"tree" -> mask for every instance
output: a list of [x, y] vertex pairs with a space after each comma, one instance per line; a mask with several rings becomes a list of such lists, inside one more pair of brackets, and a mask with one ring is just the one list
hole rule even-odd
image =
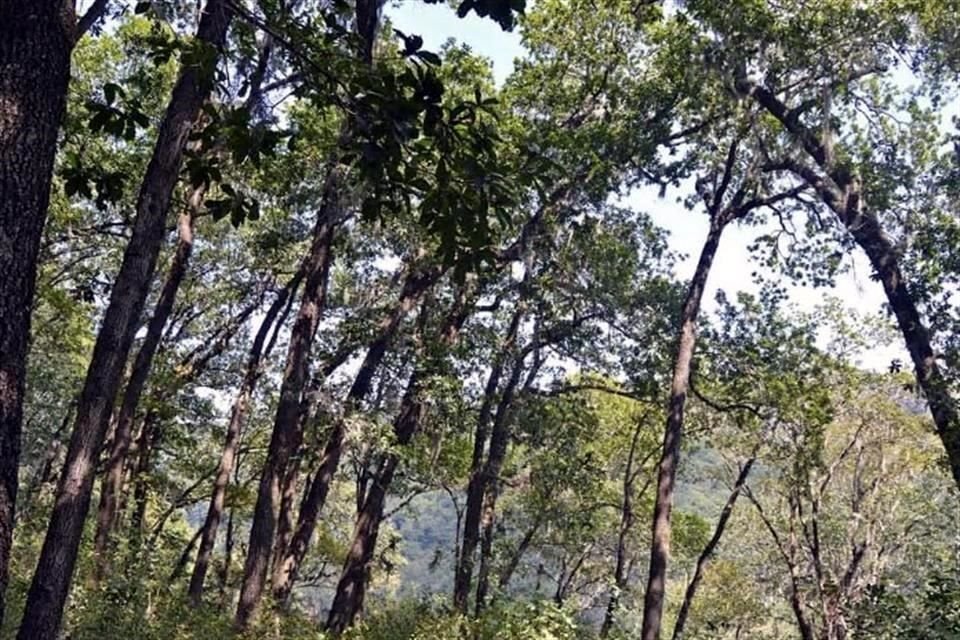
[[100, 20], [109, 2], [97, 0], [79, 20], [72, 5], [61, 6], [54, 2], [8, 2], [1, 9], [0, 86], [6, 99], [0, 109], [0, 139], [4, 140], [0, 168], [0, 269], [5, 275], [0, 295], [3, 320], [0, 324], [0, 420], [0, 465], [3, 469], [0, 485], [0, 623], [3, 616], [16, 508], [26, 360], [37, 273], [37, 258], [49, 202], [58, 131], [64, 114], [70, 71], [70, 57], [77, 40]]

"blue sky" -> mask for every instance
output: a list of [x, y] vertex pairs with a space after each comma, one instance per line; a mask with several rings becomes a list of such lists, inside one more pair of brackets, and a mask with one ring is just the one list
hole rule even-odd
[[[389, 3], [386, 13], [396, 29], [421, 36], [427, 49], [436, 50], [450, 38], [469, 45], [475, 52], [491, 60], [495, 77], [500, 83], [509, 75], [515, 58], [523, 56], [524, 52], [519, 32], [504, 33], [494, 22], [471, 15], [461, 20], [446, 4], [428, 5], [419, 0], [402, 0]], [[706, 216], [700, 211], [690, 211], [678, 203], [678, 197], [687, 194], [679, 192], [668, 193], [664, 199], [659, 198], [655, 188], [641, 188], [628, 195], [621, 203], [651, 215], [657, 224], [670, 231], [670, 247], [688, 257], [677, 265], [677, 277], [687, 279], [692, 275], [699, 250], [707, 230]], [[808, 311], [824, 301], [826, 296], [836, 296], [847, 306], [865, 315], [878, 313], [886, 299], [879, 284], [869, 279], [870, 270], [866, 259], [857, 251], [851, 262], [851, 270], [839, 278], [835, 289], [812, 289], [788, 285], [790, 298], [800, 310]], [[750, 274], [758, 268], [750, 259], [746, 248], [763, 229], [738, 227], [729, 229], [722, 240], [704, 299], [704, 307], [708, 312], [715, 308], [714, 298], [717, 290], [722, 289], [732, 297], [738, 291], [757, 292]], [[907, 359], [899, 342], [863, 355], [860, 360], [865, 367], [884, 369], [893, 358]]]

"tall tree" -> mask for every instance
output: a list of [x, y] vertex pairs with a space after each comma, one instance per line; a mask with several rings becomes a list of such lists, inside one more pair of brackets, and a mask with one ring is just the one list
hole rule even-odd
[[[176, 185], [187, 138], [212, 88], [214, 69], [209, 65], [185, 66], [173, 90], [138, 197], [133, 232], [114, 284], [80, 397], [66, 460], [58, 486], [56, 502], [28, 595], [18, 638], [53, 639], [58, 632], [75, 565], [84, 523], [90, 504], [96, 459], [103, 442], [123, 370], [150, 285], [164, 235], [167, 212], [173, 190]], [[214, 65], [224, 42], [232, 13], [225, 2], [210, 0], [204, 8], [197, 31], [198, 45], [218, 53], [212, 58]]]
[[710, 220], [708, 233], [700, 253], [693, 277], [689, 283], [678, 323], [677, 343], [668, 403], [662, 455], [658, 466], [649, 567], [644, 602], [642, 640], [655, 640], [659, 639], [667, 584], [667, 568], [670, 552], [670, 523], [684, 422], [684, 411], [689, 391], [693, 358], [697, 340], [697, 325], [703, 293], [724, 231], [728, 225], [758, 209], [788, 201], [804, 190], [803, 186], [772, 194], [765, 193], [759, 179], [757, 162], [742, 152], [740, 138], [728, 143], [728, 149], [722, 165], [713, 171], [713, 175], [699, 183]]
[[70, 57], [76, 41], [100, 19], [108, 4], [106, 0], [97, 0], [79, 20], [72, 3], [49, 1], [12, 0], [0, 6], [0, 141], [0, 270], [4, 275], [0, 288], [0, 470], [0, 623], [3, 618], [16, 507], [26, 361], [37, 272], [37, 259], [49, 202], [58, 131], [64, 114], [70, 73]]

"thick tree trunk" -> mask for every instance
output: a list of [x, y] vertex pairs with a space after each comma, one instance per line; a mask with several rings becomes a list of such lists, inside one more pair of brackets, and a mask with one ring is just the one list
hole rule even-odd
[[0, 275], [0, 443], [0, 620], [2, 624], [16, 506], [25, 374], [31, 312], [35, 291], [38, 254], [48, 207], [58, 130], [64, 113], [70, 72], [70, 56], [75, 36], [75, 17], [67, 4], [50, 0], [11, 0], [0, 3]]
[[699, 556], [695, 568], [694, 573], [687, 587], [684, 598], [673, 631], [672, 640], [680, 640], [683, 636], [692, 603], [702, 578], [705, 567], [715, 553], [740, 494], [746, 482], [756, 460], [756, 452], [742, 465], [731, 492], [726, 501], [719, 517], [713, 534]]
[[282, 489], [276, 537], [272, 554], [271, 579], [272, 584], [277, 583], [277, 576], [283, 576], [283, 561], [286, 557], [296, 527], [297, 490], [299, 485], [300, 471], [300, 461], [298, 455], [290, 464], [290, 468], [284, 480]]
[[194, 213], [199, 207], [200, 194], [194, 192], [187, 208], [181, 215], [178, 223], [179, 239], [166, 278], [142, 343], [136, 357], [123, 397], [113, 441], [102, 484], [94, 541], [94, 555], [95, 559], [94, 582], [98, 582], [104, 578], [108, 570], [110, 537], [116, 523], [119, 499], [122, 489], [126, 460], [131, 444], [133, 425], [142, 395], [167, 322], [173, 310], [177, 293], [186, 273], [193, 246], [193, 229]]
[[398, 303], [381, 322], [378, 334], [370, 344], [345, 400], [344, 417], [336, 421], [329, 435], [317, 470], [302, 502], [296, 529], [292, 537], [283, 561], [276, 564], [273, 579], [273, 594], [276, 601], [282, 604], [287, 602], [314, 532], [317, 520], [327, 497], [341, 457], [346, 429], [346, 417], [356, 410], [371, 388], [375, 374], [395, 337], [402, 321], [424, 293], [438, 281], [445, 271], [441, 267], [432, 266], [407, 275]]
[[[166, 215], [172, 193], [178, 179], [183, 152], [189, 133], [212, 86], [212, 78], [202, 76], [196, 68], [184, 68], [173, 90], [140, 191], [132, 236], [128, 244], [95, 345], [78, 407], [77, 416], [52, 515], [26, 603], [23, 623], [18, 634], [19, 640], [53, 640], [56, 636], [69, 590], [86, 515], [89, 509], [97, 456], [101, 448], [122, 373], [151, 281], [164, 233]], [[225, 0], [208, 0], [198, 28], [198, 40], [218, 50], [223, 47], [231, 15]]]
[[303, 275], [302, 268], [280, 292], [268, 310], [254, 338], [250, 351], [243, 380], [235, 398], [207, 513], [202, 529], [201, 539], [188, 590], [189, 599], [194, 606], [200, 603], [204, 585], [223, 512], [227, 487], [235, 466], [243, 429], [252, 396], [262, 373], [262, 363], [272, 349], [273, 341], [266, 342], [271, 330], [282, 325]]
[[650, 561], [644, 604], [641, 640], [659, 640], [665, 596], [667, 567], [669, 557], [671, 528], [671, 514], [674, 496], [674, 488], [682, 436], [685, 404], [689, 386], [691, 367], [696, 341], [696, 325], [703, 293], [725, 224], [714, 215], [693, 277], [688, 288], [680, 319], [678, 342], [674, 365], [662, 454], [658, 469], [657, 486], [654, 507]]
[[305, 264], [306, 283], [299, 310], [291, 332], [279, 401], [266, 460], [262, 470], [248, 547], [240, 596], [234, 622], [238, 629], [246, 629], [258, 609], [265, 586], [275, 536], [276, 522], [281, 496], [281, 484], [290, 458], [299, 448], [302, 435], [299, 430], [299, 412], [308, 373], [308, 362], [317, 327], [325, 305], [329, 270], [332, 259], [332, 243], [341, 208], [341, 182], [340, 167], [333, 167], [328, 175], [323, 201], [314, 232], [313, 242]]
[[523, 308], [519, 306], [512, 316], [504, 341], [493, 362], [486, 386], [475, 429], [470, 478], [468, 482], [461, 547], [454, 580], [454, 607], [463, 614], [467, 612], [470, 588], [472, 581], [475, 554], [480, 541], [480, 525], [482, 510], [484, 487], [483, 469], [484, 465], [484, 454], [493, 416], [493, 408], [505, 364], [514, 349], [519, 328], [523, 315]]

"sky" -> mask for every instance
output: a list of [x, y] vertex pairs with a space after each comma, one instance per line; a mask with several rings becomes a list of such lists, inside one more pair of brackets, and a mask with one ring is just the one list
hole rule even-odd
[[[473, 50], [491, 61], [496, 82], [501, 83], [509, 76], [516, 58], [523, 58], [524, 50], [519, 32], [503, 32], [493, 21], [471, 14], [461, 20], [446, 4], [428, 5], [419, 0], [396, 0], [387, 6], [386, 14], [397, 30], [422, 36], [425, 49], [436, 51], [450, 38], [469, 45]], [[701, 211], [690, 211], [678, 202], [678, 197], [688, 195], [680, 191], [668, 192], [665, 198], [658, 197], [657, 188], [638, 188], [618, 203], [645, 212], [660, 226], [668, 230], [670, 247], [686, 256], [677, 264], [676, 277], [686, 280], [692, 276], [699, 250], [707, 231], [707, 216]], [[870, 269], [866, 258], [858, 251], [849, 263], [849, 271], [838, 278], [834, 288], [805, 288], [786, 283], [790, 299], [800, 311], [811, 311], [829, 295], [838, 298], [848, 307], [863, 315], [876, 315], [883, 308], [885, 297], [881, 285], [869, 279]], [[731, 299], [737, 291], [758, 292], [750, 273], [758, 269], [751, 259], [747, 248], [762, 229], [734, 227], [725, 231], [708, 283], [703, 306], [708, 313], [716, 308], [715, 295], [718, 289], [725, 291]], [[906, 352], [899, 341], [888, 346], [859, 355], [859, 364], [872, 369], [885, 369], [893, 359], [907, 360]]]

